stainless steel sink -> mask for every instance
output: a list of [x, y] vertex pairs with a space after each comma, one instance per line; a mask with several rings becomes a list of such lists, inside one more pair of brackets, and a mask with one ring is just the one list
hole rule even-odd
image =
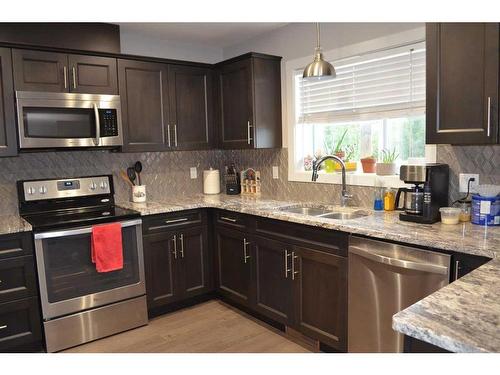
[[287, 207], [281, 208], [279, 210], [284, 212], [300, 214], [317, 217], [340, 220], [350, 220], [368, 216], [370, 213], [366, 211], [358, 210], [351, 211], [351, 210], [340, 211], [325, 207], [296, 206], [291, 207]]

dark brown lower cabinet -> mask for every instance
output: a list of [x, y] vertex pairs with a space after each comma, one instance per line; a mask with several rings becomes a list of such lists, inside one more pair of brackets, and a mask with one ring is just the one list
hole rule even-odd
[[250, 245], [252, 240], [247, 234], [234, 230], [223, 228], [218, 228], [216, 236], [217, 270], [218, 286], [220, 294], [244, 306], [250, 306], [251, 302], [251, 267], [254, 262]]
[[347, 258], [309, 248], [296, 246], [293, 253], [294, 291], [294, 296], [296, 320], [296, 329], [305, 334], [339, 350], [343, 351], [347, 350]]
[[147, 301], [149, 310], [166, 306], [172, 303], [209, 292], [210, 286], [210, 269], [211, 265], [207, 242], [207, 226], [198, 226], [179, 230], [170, 230], [143, 236], [146, 283]]

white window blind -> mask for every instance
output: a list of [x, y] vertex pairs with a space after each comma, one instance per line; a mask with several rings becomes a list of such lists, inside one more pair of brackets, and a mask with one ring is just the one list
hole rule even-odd
[[425, 109], [425, 42], [421, 42], [408, 45], [365, 54], [332, 62], [336, 70], [337, 75], [335, 79], [321, 80], [302, 80], [302, 71], [297, 71], [295, 77], [296, 96], [298, 103], [298, 121], [302, 123], [329, 123], [338, 121], [385, 118], [403, 115], [410, 115], [416, 112], [423, 113]]

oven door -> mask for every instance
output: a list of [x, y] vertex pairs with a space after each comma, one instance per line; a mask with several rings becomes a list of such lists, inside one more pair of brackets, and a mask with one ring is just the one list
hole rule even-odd
[[101, 95], [66, 93], [20, 92], [16, 92], [19, 141], [20, 149], [44, 148], [91, 147], [106, 147], [123, 145], [120, 98], [118, 95]]
[[142, 221], [138, 219], [121, 222], [123, 243], [123, 269], [99, 274], [91, 260], [91, 227], [87, 227], [38, 233], [34, 235], [35, 241], [36, 259], [40, 289], [43, 316], [45, 320], [97, 307], [124, 300], [145, 294], [144, 270], [142, 236]]

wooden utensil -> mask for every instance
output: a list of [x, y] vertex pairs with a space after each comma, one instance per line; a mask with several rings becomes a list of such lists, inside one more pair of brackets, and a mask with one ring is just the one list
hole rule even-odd
[[132, 187], [134, 186], [132, 182], [130, 180], [125, 172], [126, 171], [120, 170], [120, 176], [128, 185]]

